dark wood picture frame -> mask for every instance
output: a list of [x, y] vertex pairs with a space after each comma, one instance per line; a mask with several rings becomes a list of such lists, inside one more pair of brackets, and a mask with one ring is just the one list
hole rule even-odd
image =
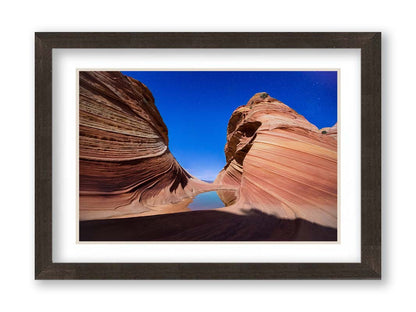
[[[381, 33], [375, 32], [369, 33], [352, 32], [348, 33], [35, 33], [35, 279], [41, 279], [381, 279]], [[355, 263], [53, 263], [52, 258], [52, 52], [54, 48], [203, 48], [207, 49], [220, 48], [326, 48], [353, 48], [361, 50], [361, 263]]]

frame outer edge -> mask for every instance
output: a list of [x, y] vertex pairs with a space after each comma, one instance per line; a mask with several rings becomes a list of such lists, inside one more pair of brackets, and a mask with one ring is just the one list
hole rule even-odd
[[52, 263], [52, 58], [51, 49], [42, 38], [35, 33], [35, 278], [39, 277], [41, 272]]
[[361, 92], [362, 96], [361, 133], [361, 214], [362, 218], [361, 223], [361, 245], [362, 263], [368, 265], [371, 270], [381, 279], [381, 273], [382, 269], [381, 264], [381, 63], [381, 33], [375, 33], [373, 37], [364, 45], [361, 51], [362, 66], [361, 80], [362, 88]]
[[[381, 33], [353, 33], [342, 33], [35, 33], [35, 279], [381, 279], [381, 75]], [[115, 46], [119, 48], [361, 48], [362, 115], [361, 119], [362, 135], [362, 166], [361, 249], [362, 259], [361, 263], [52, 263], [52, 48], [107, 48]], [[265, 39], [272, 39], [268, 43]]]

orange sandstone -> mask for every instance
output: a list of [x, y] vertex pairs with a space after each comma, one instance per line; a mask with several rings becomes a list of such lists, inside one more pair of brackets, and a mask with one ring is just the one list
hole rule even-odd
[[224, 202], [230, 206], [222, 209], [232, 212], [242, 214], [253, 208], [282, 219], [302, 219], [325, 226], [337, 228], [337, 150], [336, 125], [326, 132], [331, 135], [324, 134], [302, 116], [288, 106], [264, 93], [256, 93], [245, 106], [238, 107], [233, 113], [229, 121], [227, 132], [227, 142], [225, 148], [227, 164], [217, 177], [214, 183], [221, 185], [231, 185], [239, 188], [238, 193], [220, 191], [219, 195]]
[[109, 218], [156, 214], [189, 210], [185, 201], [212, 186], [192, 176], [180, 166], [168, 149], [168, 131], [154, 103], [154, 98], [145, 85], [118, 72], [88, 71], [80, 71], [79, 76], [79, 198], [80, 220]]

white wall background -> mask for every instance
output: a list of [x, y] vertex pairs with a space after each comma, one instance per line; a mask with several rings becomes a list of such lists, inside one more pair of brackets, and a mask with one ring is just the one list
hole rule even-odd
[[[119, 311], [136, 310], [211, 311], [294, 310], [345, 311], [371, 309], [377, 311], [388, 311], [401, 308], [411, 310], [414, 303], [415, 260], [414, 225], [416, 217], [414, 197], [415, 154], [413, 130], [416, 103], [414, 99], [415, 67], [414, 12], [410, 1], [298, 1], [182, 1], [105, 1], [38, 1], [5, 1], [1, 6], [0, 90], [1, 100], [1, 152], [0, 171], [1, 177], [0, 272], [0, 305], [2, 311]], [[383, 31], [383, 268], [383, 281], [127, 281], [34, 281], [34, 225], [33, 192], [34, 182], [33, 139], [34, 123], [34, 31]]]

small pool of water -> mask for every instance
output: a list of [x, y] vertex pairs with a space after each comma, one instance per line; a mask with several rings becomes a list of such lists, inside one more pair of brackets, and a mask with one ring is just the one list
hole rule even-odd
[[224, 204], [219, 197], [216, 191], [212, 191], [208, 192], [205, 192], [197, 195], [194, 199], [188, 206], [191, 210], [201, 210], [219, 208], [224, 207]]

